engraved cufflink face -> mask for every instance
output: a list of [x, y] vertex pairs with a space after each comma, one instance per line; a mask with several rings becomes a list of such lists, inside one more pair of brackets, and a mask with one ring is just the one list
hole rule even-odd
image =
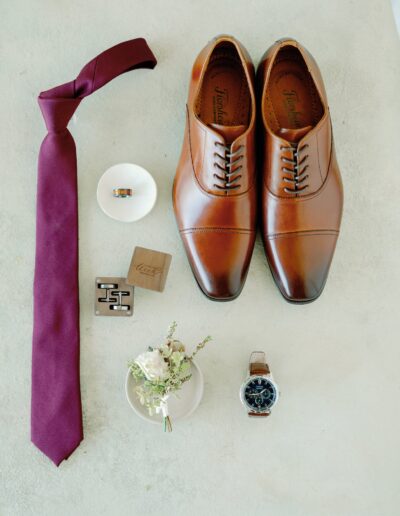
[[133, 294], [134, 288], [131, 286], [126, 284], [125, 278], [117, 277], [97, 277], [95, 283], [95, 315], [102, 316], [131, 316], [133, 313]]

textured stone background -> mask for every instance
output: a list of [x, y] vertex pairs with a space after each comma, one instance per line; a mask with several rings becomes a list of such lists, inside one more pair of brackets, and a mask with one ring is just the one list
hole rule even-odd
[[[0, 511], [1, 516], [37, 515], [44, 516], [100, 515], [235, 516], [393, 516], [399, 514], [400, 417], [399, 412], [399, 198], [399, 44], [389, 0], [289, 1], [256, 0], [238, 1], [95, 0], [59, 2], [54, 0], [16, 0], [0, 4], [0, 62], [1, 238]], [[260, 242], [255, 249], [247, 284], [238, 300], [225, 304], [211, 303], [198, 291], [175, 228], [170, 193], [182, 139], [187, 86], [193, 59], [212, 36], [223, 32], [233, 34], [243, 42], [257, 63], [266, 47], [286, 34], [297, 38], [314, 54], [321, 67], [330, 101], [338, 156], [345, 187], [345, 208], [342, 231], [326, 290], [318, 301], [308, 306], [291, 306], [282, 299], [272, 281]], [[82, 386], [85, 440], [71, 458], [57, 469], [29, 443], [29, 421], [36, 170], [38, 148], [46, 131], [35, 99], [39, 91], [72, 79], [89, 59], [115, 43], [138, 36], [145, 36], [160, 61], [155, 71], [141, 70], [124, 75], [82, 103], [71, 128], [77, 143], [79, 167]], [[204, 399], [197, 412], [168, 435], [136, 418], [124, 398], [125, 363], [150, 343], [158, 342], [172, 319], [179, 320], [181, 339], [191, 344], [210, 332], [215, 340], [198, 359], [206, 380]], [[148, 246], [174, 254], [167, 288], [163, 295], [137, 289], [135, 317], [123, 320], [93, 317], [93, 282], [96, 275], [122, 275], [127, 271], [134, 245]], [[95, 195], [98, 178], [112, 164], [125, 161], [138, 163], [152, 172], [159, 186], [159, 199], [153, 213], [139, 223], [125, 225], [107, 218], [98, 208]], [[248, 421], [237, 396], [250, 350], [265, 349], [281, 389], [281, 401], [269, 421]]]

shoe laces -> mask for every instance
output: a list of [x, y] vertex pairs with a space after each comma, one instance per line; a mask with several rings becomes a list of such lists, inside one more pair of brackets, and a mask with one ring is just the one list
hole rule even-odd
[[240, 145], [236, 151], [232, 153], [232, 145], [226, 145], [219, 142], [215, 142], [215, 146], [219, 149], [214, 154], [214, 158], [219, 158], [219, 161], [214, 161], [214, 167], [218, 169], [218, 173], [213, 174], [214, 178], [219, 180], [221, 184], [214, 183], [214, 187], [225, 191], [236, 189], [241, 186], [238, 182], [243, 175], [237, 173], [244, 167], [238, 164], [243, 158], [243, 154], [241, 152], [244, 145]]
[[304, 190], [309, 187], [309, 183], [305, 183], [309, 175], [305, 173], [309, 166], [306, 162], [308, 158], [308, 154], [302, 157], [301, 156], [302, 151], [309, 147], [307, 143], [300, 147], [299, 148], [297, 143], [292, 143], [288, 146], [281, 146], [280, 149], [291, 153], [291, 160], [281, 155], [281, 161], [286, 164], [292, 167], [282, 166], [282, 171], [287, 174], [290, 174], [290, 177], [283, 176], [283, 181], [290, 184], [290, 187], [284, 187], [284, 192], [291, 194], [296, 194]]

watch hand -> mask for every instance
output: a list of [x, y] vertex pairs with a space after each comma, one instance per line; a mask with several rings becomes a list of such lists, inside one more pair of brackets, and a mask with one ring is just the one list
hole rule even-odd
[[253, 393], [249, 393], [249, 396], [259, 396], [264, 393], [267, 389], [263, 389], [261, 392]]

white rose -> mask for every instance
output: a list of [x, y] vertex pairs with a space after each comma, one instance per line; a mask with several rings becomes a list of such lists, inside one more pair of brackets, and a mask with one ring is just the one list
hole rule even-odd
[[135, 361], [139, 366], [145, 375], [147, 379], [151, 381], [156, 380], [160, 380], [164, 378], [168, 373], [168, 365], [163, 358], [159, 350], [154, 350], [152, 351], [145, 352], [138, 356]]

